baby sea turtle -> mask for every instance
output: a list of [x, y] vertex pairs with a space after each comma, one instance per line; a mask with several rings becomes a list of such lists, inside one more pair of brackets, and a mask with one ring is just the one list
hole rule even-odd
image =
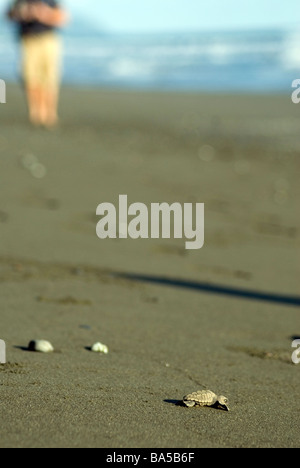
[[188, 407], [199, 406], [203, 407], [204, 406], [212, 406], [229, 411], [228, 404], [228, 399], [224, 396], [218, 396], [213, 392], [209, 390], [201, 390], [194, 392], [183, 397], [183, 404]]

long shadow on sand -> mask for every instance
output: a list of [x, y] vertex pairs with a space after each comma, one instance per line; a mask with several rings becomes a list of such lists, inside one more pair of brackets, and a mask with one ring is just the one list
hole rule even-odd
[[164, 402], [170, 404], [172, 404], [176, 406], [180, 406], [185, 407], [185, 406], [182, 401], [182, 400], [166, 399], [165, 398]]
[[215, 285], [207, 283], [171, 278], [149, 275], [125, 273], [113, 273], [114, 277], [120, 278], [132, 281], [156, 284], [161, 286], [172, 287], [194, 290], [201, 292], [221, 295], [233, 297], [250, 300], [263, 301], [272, 303], [283, 304], [289, 306], [300, 306], [300, 296], [292, 296], [283, 294], [279, 294], [243, 289], [232, 287], [219, 285]]

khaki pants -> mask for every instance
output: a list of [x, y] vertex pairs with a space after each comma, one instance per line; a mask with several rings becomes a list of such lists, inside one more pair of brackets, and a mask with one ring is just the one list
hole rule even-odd
[[22, 39], [23, 71], [23, 75], [26, 86], [33, 88], [37, 87], [55, 91], [57, 91], [60, 83], [61, 69], [61, 42], [59, 37], [54, 32], [50, 32], [37, 35], [27, 36]]

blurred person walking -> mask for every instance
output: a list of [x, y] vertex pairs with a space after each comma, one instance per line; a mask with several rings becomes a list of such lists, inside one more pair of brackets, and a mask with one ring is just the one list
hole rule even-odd
[[21, 42], [22, 56], [22, 73], [26, 92], [29, 114], [29, 118], [32, 124], [50, 127], [54, 126], [58, 120], [58, 113], [57, 115], [60, 81], [61, 51], [61, 41], [55, 29], [66, 24], [68, 20], [68, 16], [66, 11], [60, 7], [58, 2], [54, 0], [15, 0], [9, 9], [8, 13], [8, 17], [17, 24], [19, 37]]

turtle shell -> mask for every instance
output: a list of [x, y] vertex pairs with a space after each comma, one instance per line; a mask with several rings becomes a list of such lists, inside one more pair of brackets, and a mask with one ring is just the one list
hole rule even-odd
[[201, 390], [194, 392], [183, 397], [183, 402], [195, 402], [195, 405], [200, 406], [211, 406], [215, 404], [218, 400], [218, 399], [217, 395], [213, 392], [209, 390]]

